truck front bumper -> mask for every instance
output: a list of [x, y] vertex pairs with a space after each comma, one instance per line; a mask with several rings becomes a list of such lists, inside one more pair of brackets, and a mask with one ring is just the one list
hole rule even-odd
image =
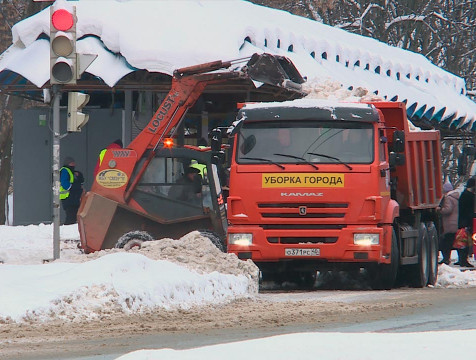
[[[350, 226], [337, 230], [304, 230], [298, 229], [274, 230], [264, 229], [259, 226], [229, 226], [228, 231], [228, 253], [234, 253], [241, 259], [251, 259], [256, 262], [272, 262], [295, 259], [329, 262], [357, 262], [390, 263], [390, 246], [386, 245], [389, 241], [385, 239], [384, 228], [372, 226]], [[376, 234], [380, 237], [378, 244], [354, 244], [354, 234]], [[251, 242], [238, 244], [230, 243], [230, 234], [251, 234]]]

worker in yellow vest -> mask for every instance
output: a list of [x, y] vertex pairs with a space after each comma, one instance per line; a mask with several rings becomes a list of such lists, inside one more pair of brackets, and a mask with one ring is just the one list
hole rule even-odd
[[83, 189], [84, 178], [81, 172], [75, 169], [76, 164], [74, 159], [71, 157], [66, 157], [60, 170], [60, 198], [62, 206], [66, 214], [65, 225], [73, 224], [77, 222], [77, 212], [79, 208]]
[[[190, 165], [189, 167], [194, 168], [198, 170], [200, 175], [202, 179], [206, 184], [207, 180], [207, 171], [206, 166], [205, 164], [201, 164], [196, 160], [191, 160]], [[209, 147], [208, 146], [206, 139], [202, 137], [203, 138], [198, 139], [197, 146], [202, 149]]]
[[206, 165], [204, 164], [198, 163], [198, 161], [196, 160], [191, 160], [190, 165], [189, 167], [194, 168], [198, 170], [200, 175], [204, 182], [205, 181], [206, 181], [207, 172]]
[[119, 149], [123, 148], [123, 144], [121, 140], [119, 139], [116, 140], [105, 148], [101, 150], [95, 167], [94, 172], [94, 176], [95, 178], [97, 174], [100, 166], [107, 150], [114, 149]]

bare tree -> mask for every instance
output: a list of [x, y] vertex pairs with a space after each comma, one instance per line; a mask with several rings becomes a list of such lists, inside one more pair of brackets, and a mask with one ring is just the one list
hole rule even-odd
[[[12, 147], [13, 125], [12, 108], [20, 106], [22, 102], [15, 101], [15, 97], [1, 92], [0, 86], [0, 224], [6, 224], [7, 217], [4, 205], [6, 201], [11, 180], [12, 158]], [[43, 3], [39, 3], [26, 0], [0, 0], [0, 53], [2, 53], [12, 44], [11, 30], [12, 26], [17, 22], [26, 17], [37, 12], [49, 4]]]
[[465, 79], [468, 90], [476, 90], [476, 19], [476, 0], [299, 0], [295, 1], [277, 0], [255, 0], [251, 2], [288, 11], [294, 14], [307, 17], [351, 32], [377, 39], [390, 45], [413, 51], [422, 54], [435, 64]]

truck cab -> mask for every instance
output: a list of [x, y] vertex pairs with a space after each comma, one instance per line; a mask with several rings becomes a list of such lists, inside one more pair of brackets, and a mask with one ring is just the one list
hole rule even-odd
[[[396, 269], [401, 262], [399, 250], [406, 246], [398, 239], [405, 230], [397, 224], [402, 204], [406, 209], [412, 201], [403, 180], [399, 188], [397, 167], [402, 165], [405, 157], [401, 143], [405, 130], [404, 126], [389, 128], [383, 111], [372, 104], [360, 103], [341, 103], [308, 99], [302, 99], [289, 102], [261, 104], [248, 104], [241, 109], [238, 115], [240, 122], [236, 129], [230, 177], [230, 193], [228, 199], [228, 250], [243, 259], [252, 259], [261, 269], [263, 276], [312, 280], [317, 270], [334, 269], [367, 268], [377, 273], [386, 268], [390, 273], [390, 278], [383, 281], [387, 286], [394, 281]], [[420, 221], [411, 217], [412, 227]], [[417, 229], [413, 236], [415, 245], [418, 237]], [[416, 246], [410, 256], [417, 256]]]

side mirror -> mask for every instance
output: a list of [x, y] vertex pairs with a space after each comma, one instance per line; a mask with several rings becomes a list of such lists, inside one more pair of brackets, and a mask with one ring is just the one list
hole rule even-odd
[[256, 143], [256, 137], [253, 135], [249, 135], [248, 137], [244, 139], [243, 143], [241, 145], [240, 149], [242, 153], [242, 154], [246, 155], [247, 154], [255, 147]]
[[404, 131], [396, 130], [393, 134], [393, 150], [398, 153], [400, 153], [404, 152], [405, 148], [405, 135]]
[[400, 154], [393, 152], [392, 151], [389, 155], [389, 164], [391, 168], [394, 168], [396, 166], [400, 166], [405, 164], [405, 156], [404, 154]]
[[241, 118], [233, 122], [233, 124], [229, 126], [227, 130], [227, 134], [229, 137], [233, 137], [236, 133], [240, 131], [244, 121], [244, 119], [242, 116]]
[[406, 159], [404, 154], [397, 154], [396, 159], [396, 165], [399, 166], [405, 165]]
[[221, 129], [216, 128], [211, 131], [211, 141], [212, 159], [212, 163], [217, 164], [221, 164], [223, 163], [225, 158], [225, 154], [222, 150], [222, 134]]
[[221, 151], [222, 139], [222, 133], [220, 129], [213, 129], [211, 133], [211, 148], [212, 152], [217, 152]]

